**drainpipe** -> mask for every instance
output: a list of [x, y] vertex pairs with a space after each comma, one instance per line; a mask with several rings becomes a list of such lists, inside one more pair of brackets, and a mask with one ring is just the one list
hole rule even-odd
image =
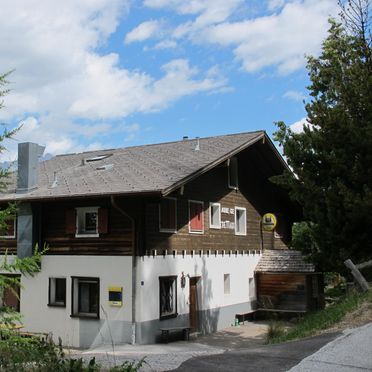
[[131, 221], [132, 240], [133, 244], [132, 253], [132, 345], [136, 344], [136, 304], [135, 306], [136, 298], [136, 274], [137, 264], [136, 251], [135, 226], [135, 222], [134, 218], [127, 213], [117, 205], [115, 201], [114, 196], [111, 195], [110, 199], [112, 207], [116, 209], [120, 213]]

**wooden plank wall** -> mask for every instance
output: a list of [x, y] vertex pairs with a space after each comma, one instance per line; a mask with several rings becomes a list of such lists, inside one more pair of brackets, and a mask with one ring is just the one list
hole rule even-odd
[[305, 274], [287, 273], [257, 273], [256, 275], [257, 297], [261, 307], [276, 308], [291, 310], [306, 310], [308, 298], [307, 299], [308, 288]]
[[[262, 246], [260, 223], [262, 215], [267, 212], [278, 213], [279, 223], [277, 231], [281, 238], [274, 237], [274, 232], [263, 232], [264, 249], [280, 249], [287, 248], [287, 243], [290, 236], [289, 232], [291, 222], [286, 209], [281, 207], [282, 200], [277, 200], [266, 176], [257, 170], [258, 162], [251, 159], [254, 153], [250, 152], [239, 158], [239, 190], [228, 189], [228, 170], [226, 165], [218, 166], [195, 180], [185, 185], [183, 196], [178, 191], [170, 196], [177, 198], [177, 233], [159, 232], [159, 200], [146, 204], [146, 253], [150, 255], [153, 250], [161, 251], [184, 250], [189, 253], [193, 250], [197, 251], [216, 250], [260, 250]], [[220, 202], [222, 207], [233, 208], [237, 206], [247, 208], [247, 236], [236, 236], [234, 230], [225, 228], [215, 229], [209, 227], [209, 202]], [[189, 233], [189, 221], [188, 200], [204, 201], [204, 234]], [[220, 220], [234, 222], [234, 214], [222, 214]]]
[[[130, 220], [121, 215], [118, 211], [111, 206], [108, 199], [77, 200], [75, 201], [46, 203], [41, 207], [42, 219], [41, 235], [42, 243], [46, 243], [49, 248], [48, 254], [76, 254], [83, 255], [87, 254], [96, 255], [131, 255], [133, 241]], [[66, 210], [86, 206], [98, 206], [107, 208], [108, 212], [108, 234], [102, 234], [97, 238], [77, 238], [72, 234], [66, 234]]]

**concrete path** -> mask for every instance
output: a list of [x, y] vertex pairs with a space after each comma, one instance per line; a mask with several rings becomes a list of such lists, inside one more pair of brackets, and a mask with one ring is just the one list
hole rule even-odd
[[109, 345], [104, 345], [100, 347], [83, 351], [75, 350], [71, 352], [71, 357], [82, 357], [88, 360], [95, 357], [97, 362], [106, 367], [111, 367], [115, 365], [119, 365], [126, 361], [138, 361], [144, 358], [146, 362], [140, 371], [166, 371], [175, 369], [188, 359], [206, 356], [212, 356], [224, 353], [229, 350], [251, 347], [258, 344], [262, 344], [267, 330], [267, 325], [263, 322], [247, 322], [243, 325], [229, 328], [213, 334], [199, 337], [195, 340], [189, 342], [183, 341], [174, 342], [167, 344], [141, 345], [116, 345], [114, 349]]
[[108, 345], [85, 351], [76, 352], [73, 356], [88, 359], [95, 357], [97, 362], [107, 367], [121, 364], [125, 361], [138, 361], [145, 357], [146, 364], [142, 366], [141, 371], [156, 371], [201, 372], [210, 371], [217, 372], [221, 371], [242, 372], [256, 371], [275, 372], [287, 371], [296, 372], [318, 371], [323, 372], [338, 371], [343, 372], [372, 371], [372, 323], [362, 327], [340, 333], [328, 333], [303, 340], [274, 345], [263, 345], [264, 337], [267, 326], [262, 323], [250, 323], [242, 326], [229, 328], [211, 335], [200, 337], [196, 340], [191, 342], [180, 341], [167, 344], [143, 345], [117, 345], [114, 350]]
[[309, 371], [326, 372], [331, 372], [335, 371], [342, 372], [372, 371], [372, 322], [362, 327], [345, 331], [342, 336], [329, 343], [315, 353], [311, 355], [290, 370], [292, 372], [305, 372]]

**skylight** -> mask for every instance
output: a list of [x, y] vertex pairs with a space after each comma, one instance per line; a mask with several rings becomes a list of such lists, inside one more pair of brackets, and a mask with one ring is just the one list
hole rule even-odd
[[94, 157], [86, 159], [85, 162], [93, 162], [102, 160], [107, 158], [113, 155], [111, 154], [100, 154], [102, 155], [98, 155]]

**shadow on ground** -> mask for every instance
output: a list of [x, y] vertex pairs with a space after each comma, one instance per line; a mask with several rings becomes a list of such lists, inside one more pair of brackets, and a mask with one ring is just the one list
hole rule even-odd
[[341, 333], [326, 333], [319, 336], [303, 340], [274, 345], [251, 345], [246, 348], [242, 348], [228, 351], [222, 354], [193, 358], [186, 361], [178, 368], [173, 371], [180, 372], [203, 372], [207, 371], [220, 372], [225, 372], [228, 370], [236, 372], [244, 372], [264, 370], [266, 372], [277, 372], [286, 371], [298, 363], [307, 356], [312, 354], [323, 346], [337, 337]]

